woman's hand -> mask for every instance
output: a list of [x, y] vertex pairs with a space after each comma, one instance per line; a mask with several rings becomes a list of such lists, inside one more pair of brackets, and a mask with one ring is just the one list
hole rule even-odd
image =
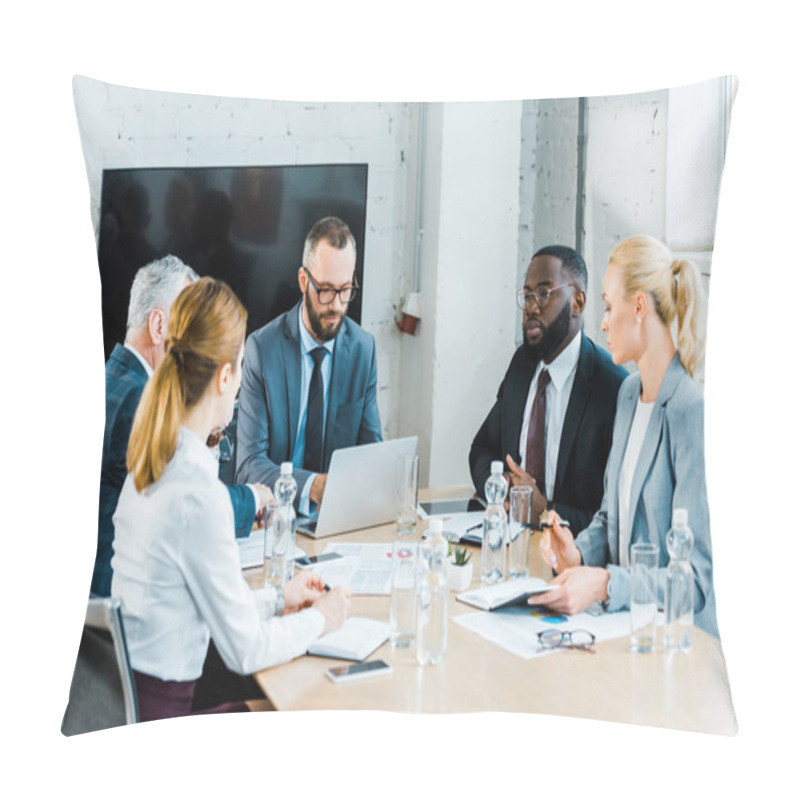
[[338, 586], [324, 593], [314, 602], [313, 607], [322, 613], [325, 618], [324, 634], [341, 627], [349, 611], [350, 605], [350, 589], [342, 586]]
[[580, 551], [575, 544], [571, 531], [559, 525], [559, 515], [553, 510], [549, 510], [547, 519], [547, 523], [540, 541], [540, 552], [546, 564], [552, 567], [556, 573], [561, 573], [567, 568], [581, 566], [582, 558]]
[[324, 592], [324, 582], [320, 576], [312, 572], [305, 571], [299, 573], [284, 585], [285, 614], [292, 613], [312, 605]]
[[595, 602], [601, 602], [608, 599], [607, 587], [610, 575], [606, 568], [580, 566], [568, 568], [549, 583], [554, 587], [552, 591], [531, 596], [528, 600], [528, 605], [543, 605], [561, 614], [573, 615], [584, 611]]

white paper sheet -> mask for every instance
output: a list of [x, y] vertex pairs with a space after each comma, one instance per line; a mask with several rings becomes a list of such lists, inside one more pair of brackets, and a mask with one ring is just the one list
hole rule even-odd
[[[331, 587], [344, 584], [349, 585], [353, 594], [360, 595], [387, 595], [391, 594], [392, 554], [392, 543], [379, 544], [373, 543], [351, 543], [331, 542], [325, 547], [325, 552], [336, 552], [344, 557], [340, 560], [316, 565], [312, 569], [320, 575]], [[417, 545], [412, 542], [408, 545], [413, 548]]]
[[567, 617], [528, 607], [514, 607], [492, 612], [479, 611], [453, 617], [455, 622], [519, 657], [527, 659], [560, 651], [556, 649], [540, 651], [538, 645], [538, 632], [552, 628], [572, 631], [581, 629], [591, 631], [599, 641], [630, 635], [630, 612], [597, 615], [585, 612]]

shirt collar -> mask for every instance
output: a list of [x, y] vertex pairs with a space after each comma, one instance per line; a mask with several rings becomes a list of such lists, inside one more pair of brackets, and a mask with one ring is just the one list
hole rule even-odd
[[303, 320], [302, 311], [302, 302], [298, 311], [299, 317], [299, 327], [302, 353], [307, 356], [314, 349], [320, 346], [324, 347], [331, 354], [333, 353], [335, 338], [320, 345], [315, 341], [307, 329]]
[[541, 369], [547, 369], [552, 383], [558, 392], [561, 392], [565, 383], [576, 367], [579, 358], [582, 334], [580, 331], [578, 333], [567, 346], [550, 364], [540, 363]]
[[178, 436], [178, 449], [184, 450], [189, 458], [201, 469], [216, 477], [218, 473], [219, 466], [210, 448], [208, 448], [192, 430], [184, 426], [180, 426]]
[[148, 362], [144, 358], [140, 352], [134, 347], [128, 343], [124, 343], [124, 347], [132, 353], [139, 361], [143, 366], [146, 371], [148, 378], [152, 377], [154, 371]]

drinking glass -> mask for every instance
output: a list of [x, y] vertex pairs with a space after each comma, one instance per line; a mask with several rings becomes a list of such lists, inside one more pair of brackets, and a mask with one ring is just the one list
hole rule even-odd
[[398, 533], [401, 536], [413, 534], [417, 524], [417, 505], [419, 457], [416, 455], [400, 459], [398, 463], [397, 490], [397, 514], [396, 518]]
[[511, 488], [509, 497], [508, 560], [508, 579], [529, 577], [529, 549], [532, 506], [532, 486], [516, 486]]
[[416, 617], [416, 590], [417, 548], [416, 543], [404, 540], [394, 542], [392, 550], [392, 571], [390, 617], [390, 642], [393, 647], [402, 648], [410, 646], [414, 640]]
[[648, 653], [655, 650], [657, 609], [657, 574], [659, 551], [658, 545], [649, 543], [636, 543], [631, 546], [630, 573], [631, 650], [641, 653]]

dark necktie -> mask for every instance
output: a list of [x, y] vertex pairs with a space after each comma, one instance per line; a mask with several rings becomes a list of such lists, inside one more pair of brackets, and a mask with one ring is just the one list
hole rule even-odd
[[526, 442], [526, 472], [533, 477], [542, 494], [546, 495], [545, 482], [545, 449], [546, 388], [550, 381], [550, 376], [545, 368], [540, 373], [537, 384], [537, 388], [532, 407]]
[[309, 388], [306, 424], [306, 439], [303, 465], [304, 469], [318, 473], [322, 472], [324, 408], [324, 398], [322, 372], [322, 363], [327, 351], [324, 347], [318, 347], [309, 352], [314, 360], [314, 365]]

